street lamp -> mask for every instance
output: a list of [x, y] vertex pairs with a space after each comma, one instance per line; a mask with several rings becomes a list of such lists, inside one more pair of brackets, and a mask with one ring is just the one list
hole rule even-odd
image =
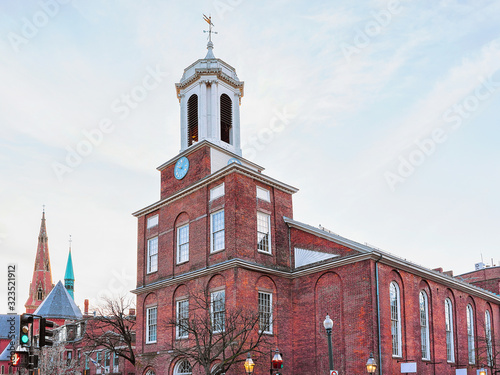
[[479, 375], [486, 375], [487, 374], [485, 369], [483, 368], [482, 367], [479, 371]]
[[366, 368], [368, 373], [372, 374], [375, 373], [377, 366], [377, 364], [373, 356], [373, 353], [370, 353], [370, 356], [366, 364]]
[[244, 364], [244, 367], [247, 375], [251, 375], [253, 372], [253, 370], [255, 365], [251, 357], [251, 355], [249, 352], [247, 355], [247, 358]]
[[326, 330], [328, 337], [329, 358], [329, 363], [330, 371], [333, 371], [333, 359], [332, 344], [331, 337], [333, 325], [333, 321], [330, 318], [328, 314], [327, 315], [323, 323], [324, 326]]

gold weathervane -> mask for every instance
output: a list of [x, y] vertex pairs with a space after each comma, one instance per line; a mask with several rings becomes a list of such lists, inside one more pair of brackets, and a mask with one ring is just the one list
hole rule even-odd
[[212, 31], [212, 28], [214, 25], [211, 20], [211, 16], [207, 17], [207, 16], [203, 14], [203, 17], [205, 21], [209, 24], [209, 29], [208, 31], [204, 30], [204, 32], [208, 32], [209, 36], [208, 37], [210, 43], [211, 41], [211, 37], [212, 33], [214, 34], [218, 34], [218, 32], [216, 32]]

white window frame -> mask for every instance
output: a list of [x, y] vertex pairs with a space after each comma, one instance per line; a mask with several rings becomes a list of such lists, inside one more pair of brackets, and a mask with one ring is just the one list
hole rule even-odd
[[[210, 233], [211, 253], [221, 251], [225, 249], [225, 214], [224, 209], [211, 213], [210, 218], [210, 229], [211, 227]], [[214, 228], [214, 218], [218, 215], [222, 215], [222, 229], [218, 228]], [[222, 237], [222, 243], [223, 243], [221, 248], [215, 248], [214, 243], [216, 239], [216, 237]]]
[[[147, 274], [154, 273], [152, 272], [157, 272], [158, 268], [158, 236], [157, 236], [147, 240]], [[157, 243], [155, 247], [152, 246], [153, 243]]]
[[219, 333], [225, 331], [225, 290], [224, 289], [211, 292], [210, 306], [212, 329], [212, 333]]
[[[390, 283], [390, 313], [391, 325], [392, 347], [392, 357], [402, 357], [402, 350], [401, 309], [401, 302], [399, 285], [394, 281]], [[393, 289], [394, 291], [394, 297], [393, 294]]]
[[[257, 251], [268, 254], [272, 254], [271, 239], [271, 216], [268, 214], [263, 212], [257, 211]], [[266, 238], [267, 234], [267, 249], [265, 249], [265, 242], [264, 244], [264, 248], [261, 248], [261, 241]], [[266, 227], [262, 226], [264, 222]], [[267, 229], [267, 233], [265, 232]]]
[[486, 344], [487, 354], [486, 352], [487, 358], [487, 363], [488, 367], [493, 367], [494, 361], [494, 357], [492, 343], [492, 338], [491, 319], [491, 315], [488, 309], [485, 312], [485, 334]]
[[[189, 261], [189, 222], [188, 224], [181, 226], [177, 228], [177, 264], [183, 263]], [[180, 232], [185, 230], [187, 230], [187, 233], [185, 237]]]
[[[192, 367], [191, 365], [187, 359], [180, 359], [182, 360], [178, 361], [174, 368], [174, 375], [191, 375], [192, 373]], [[181, 368], [186, 362], [188, 363], [190, 371], [185, 371], [187, 370], [183, 367]]]
[[270, 202], [270, 191], [261, 187], [257, 186], [256, 189], [256, 196], [258, 199]]
[[118, 356], [115, 351], [113, 354], [113, 372], [117, 373], [118, 371], [119, 373], [119, 356]]
[[148, 218], [147, 219], [147, 229], [150, 229], [155, 227], [158, 226], [159, 222], [159, 215], [157, 214]]
[[225, 195], [225, 184], [223, 183], [211, 189], [210, 190], [210, 201], [214, 200]]
[[421, 331], [421, 351], [423, 360], [430, 360], [430, 355], [429, 318], [429, 310], [428, 297], [426, 292], [422, 290], [419, 294], [420, 329]]
[[466, 308], [467, 333], [468, 353], [468, 360], [469, 364], [475, 364], [475, 346], [474, 323], [474, 314], [472, 306], [469, 303]]
[[189, 333], [184, 327], [184, 330], [181, 326], [183, 320], [189, 320], [189, 300], [187, 299], [176, 300], [176, 339], [184, 339], [188, 338]]
[[454, 354], [454, 340], [453, 317], [453, 306], [451, 301], [448, 297], [445, 301], [445, 328], [446, 338], [447, 358], [447, 362], [454, 363], [455, 359]]
[[157, 342], [157, 306], [153, 306], [146, 309], [146, 344], [155, 343]]
[[96, 363], [97, 361], [96, 370], [96, 374], [100, 374], [102, 371], [102, 364], [101, 351], [97, 351], [96, 354]]
[[259, 322], [259, 328], [261, 332], [268, 334], [273, 334], [273, 294], [269, 292], [258, 291], [258, 300]]

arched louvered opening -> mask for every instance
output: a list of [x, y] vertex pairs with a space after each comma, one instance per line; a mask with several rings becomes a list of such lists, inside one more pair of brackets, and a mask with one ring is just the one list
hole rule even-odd
[[232, 129], [232, 102], [229, 96], [223, 93], [220, 98], [220, 113], [221, 135], [221, 140], [227, 143], [232, 143], [232, 133], [231, 135]]
[[198, 142], [198, 95], [194, 94], [190, 96], [187, 104], [188, 140], [188, 146], [192, 145], [193, 143]]

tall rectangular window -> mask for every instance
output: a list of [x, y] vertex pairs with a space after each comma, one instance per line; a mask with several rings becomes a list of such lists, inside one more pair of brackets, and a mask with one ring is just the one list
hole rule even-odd
[[446, 338], [447, 360], [449, 362], [454, 362], [454, 345], [453, 322], [453, 315], [452, 304], [450, 299], [445, 299], [445, 322]]
[[147, 219], [147, 229], [150, 229], [158, 225], [159, 219], [159, 215], [155, 215], [150, 217]]
[[224, 195], [225, 193], [225, 187], [224, 183], [221, 184], [215, 187], [210, 190], [210, 201], [214, 200]]
[[213, 333], [223, 332], [225, 329], [225, 290], [213, 292], [211, 294], [211, 307], [212, 325], [212, 329]]
[[221, 210], [212, 214], [211, 215], [211, 252], [222, 250], [225, 248], [225, 229], [224, 210]]
[[272, 319], [273, 319], [272, 314], [272, 294], [264, 292], [258, 292], [258, 298], [259, 320], [259, 329], [265, 333], [273, 334]]
[[466, 309], [467, 317], [467, 327], [468, 349], [468, 356], [469, 364], [475, 364], [475, 349], [474, 326], [474, 319], [473, 310], [471, 305], [467, 305], [467, 311]]
[[261, 212], [257, 212], [257, 243], [258, 241], [257, 247], [259, 251], [267, 253], [271, 253], [270, 236], [270, 215]]
[[158, 237], [154, 237], [154, 238], [149, 239], [147, 245], [147, 273], [149, 273], [156, 272], [158, 268]]
[[422, 359], [426, 360], [430, 360], [430, 353], [429, 330], [429, 318], [428, 303], [428, 299], [427, 295], [423, 290], [419, 294], [420, 317], [421, 339], [421, 345]]
[[110, 352], [108, 351], [106, 351], [104, 355], [104, 366], [109, 369], [107, 369], [109, 372], [110, 360]]
[[146, 343], [155, 343], [157, 338], [157, 307], [146, 308]]
[[188, 224], [181, 227], [177, 228], [177, 263], [181, 263], [185, 262], [189, 260], [189, 224]]
[[114, 372], [118, 372], [119, 360], [119, 356], [115, 353], [113, 353], [113, 360]]
[[178, 300], [176, 304], [177, 306], [177, 325], [176, 334], [177, 338], [188, 338], [189, 310], [189, 302], [187, 298], [183, 300]]
[[486, 340], [487, 358], [487, 363], [489, 367], [493, 367], [494, 362], [494, 358], [492, 342], [491, 322], [491, 318], [489, 310], [485, 311], [485, 336]]
[[393, 356], [401, 357], [402, 353], [401, 317], [400, 306], [400, 294], [398, 285], [394, 282], [391, 282], [390, 287], [390, 296], [391, 318], [391, 324], [392, 346], [392, 352]]

